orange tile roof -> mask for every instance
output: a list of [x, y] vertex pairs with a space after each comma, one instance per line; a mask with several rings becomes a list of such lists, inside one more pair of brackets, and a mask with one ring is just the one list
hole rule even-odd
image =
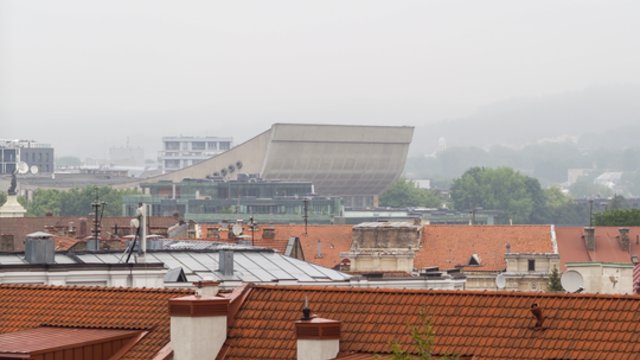
[[[339, 264], [342, 259], [339, 253], [349, 251], [351, 247], [352, 233], [352, 225], [345, 224], [331, 225], [307, 225], [307, 235], [305, 235], [305, 225], [274, 225], [275, 233], [275, 241], [279, 241], [283, 243], [285, 248], [289, 238], [295, 236], [299, 237], [306, 261], [329, 268], [332, 268]], [[272, 240], [265, 239], [256, 245], [263, 246], [268, 246]], [[318, 258], [318, 239], [320, 243], [321, 256]]]
[[[348, 251], [351, 247], [352, 233], [352, 225], [345, 224], [333, 225], [307, 225], [307, 233], [305, 236], [305, 226], [302, 224], [276, 224], [272, 225], [260, 225], [254, 234], [254, 246], [271, 248], [276, 250], [284, 255], [290, 237], [299, 237], [306, 261], [329, 268], [332, 268], [339, 264], [342, 259], [339, 253]], [[273, 239], [263, 238], [264, 228], [271, 228], [275, 230], [275, 235]], [[226, 230], [220, 233], [220, 241], [228, 241]], [[206, 229], [210, 227], [219, 227], [219, 225], [209, 225], [203, 224], [203, 234], [207, 233]], [[252, 235], [245, 223], [244, 235]], [[318, 240], [320, 240], [320, 248], [322, 256], [318, 257]]]
[[36, 328], [43, 324], [57, 326], [104, 329], [141, 330], [149, 331], [124, 357], [124, 359], [150, 359], [164, 346], [169, 342], [169, 333], [170, 319], [168, 311], [168, 299], [192, 294], [194, 291], [186, 290], [147, 289], [87, 287], [71, 287], [36, 285], [20, 285], [2, 284], [0, 288], [0, 309], [3, 309], [0, 318], [0, 333], [5, 333]]
[[78, 240], [67, 236], [62, 236], [54, 235], [53, 238], [55, 242], [55, 251], [67, 251], [75, 245], [77, 244]]
[[[60, 227], [61, 226], [68, 226], [71, 221], [76, 228], [80, 225], [80, 216], [44, 216], [42, 217], [2, 218], [0, 218], [0, 234], [6, 234], [13, 235], [15, 247], [17, 251], [25, 250], [23, 242], [27, 234], [39, 231], [45, 231], [46, 226]], [[132, 217], [103, 217], [102, 230], [110, 232], [116, 224], [119, 228], [130, 228], [129, 223]], [[167, 228], [176, 222], [173, 217], [165, 216], [152, 216], [149, 221], [151, 227]], [[91, 224], [91, 219], [89, 218], [89, 224]]]
[[76, 328], [52, 327], [39, 327], [39, 328], [0, 334], [0, 356], [7, 354], [31, 355], [35, 358], [39, 358], [35, 354], [42, 356], [44, 352], [56, 350], [79, 348], [89, 343], [94, 343], [105, 342], [111, 339], [121, 339], [130, 340], [134, 337], [142, 333], [141, 331], [129, 330], [115, 330]]
[[595, 227], [595, 238], [596, 242], [595, 251], [588, 251], [583, 237], [584, 227], [556, 227], [556, 233], [561, 264], [561, 270], [566, 270], [566, 262], [605, 262], [631, 264], [631, 255], [636, 255], [640, 256], [640, 227], [629, 227], [629, 236], [630, 240], [628, 252], [623, 250], [618, 243], [619, 227]]
[[[640, 296], [620, 295], [452, 291], [336, 288], [325, 287], [257, 286], [252, 288], [230, 327], [224, 351], [224, 359], [296, 359], [296, 347], [294, 322], [302, 316], [301, 309], [306, 297], [313, 312], [323, 318], [341, 321], [340, 357], [363, 353], [384, 355], [389, 353], [391, 341], [396, 341], [407, 349], [412, 349], [409, 326], [422, 325], [421, 310], [428, 318], [435, 334], [433, 352], [439, 354], [458, 354], [478, 359], [637, 359], [640, 352], [640, 320]], [[529, 307], [536, 302], [542, 309], [545, 320], [542, 328], [534, 328], [535, 321]]]
[[[467, 269], [474, 271], [501, 271], [507, 266], [504, 257], [506, 243], [510, 244], [512, 253], [553, 253], [550, 225], [515, 225], [511, 226], [501, 225], [448, 225], [425, 225], [423, 229], [422, 246], [417, 252], [414, 263], [415, 268], [438, 266], [442, 269], [448, 269], [460, 265], [466, 265], [473, 254], [478, 254], [481, 260], [481, 266], [474, 266]], [[342, 259], [340, 253], [348, 252], [351, 248], [353, 225], [346, 224], [326, 225], [308, 225], [308, 235], [304, 236], [304, 224], [276, 224], [268, 227], [275, 228], [275, 239], [262, 239], [262, 228], [254, 234], [254, 242], [256, 246], [273, 248], [284, 254], [289, 237], [296, 236], [300, 238], [306, 261], [325, 267], [332, 268], [339, 264]], [[322, 257], [318, 257], [318, 240], [320, 240]], [[245, 229], [245, 234], [251, 233]]]
[[414, 267], [419, 268], [438, 265], [441, 269], [448, 269], [460, 265], [466, 265], [473, 254], [478, 254], [480, 261], [480, 266], [467, 267], [467, 270], [476, 271], [499, 271], [507, 268], [504, 256], [506, 249], [506, 243], [510, 244], [512, 253], [553, 253], [553, 247], [551, 237], [551, 229], [549, 225], [472, 225], [426, 225], [423, 229], [423, 243], [414, 260]]

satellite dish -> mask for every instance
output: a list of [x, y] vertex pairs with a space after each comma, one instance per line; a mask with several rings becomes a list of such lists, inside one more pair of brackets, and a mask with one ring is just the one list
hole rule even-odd
[[22, 161], [19, 161], [17, 167], [19, 175], [20, 174], [25, 174], [29, 171], [29, 167], [27, 163]]
[[570, 292], [575, 292], [583, 288], [584, 282], [582, 275], [578, 271], [574, 270], [568, 270], [563, 273], [561, 277], [561, 284], [565, 291]]
[[38, 166], [34, 165], [33, 164], [30, 168], [30, 172], [35, 175], [36, 174], [38, 174], [39, 170]]
[[501, 273], [496, 276], [495, 282], [498, 289], [504, 289], [506, 286], [506, 278], [504, 273]]
[[232, 232], [236, 237], [240, 237], [238, 236], [242, 235], [243, 231], [242, 225], [238, 224], [234, 224], [232, 227]]
[[134, 218], [133, 217], [130, 221], [130, 227], [135, 228], [137, 228], [136, 229], [140, 227], [140, 223], [138, 219]]

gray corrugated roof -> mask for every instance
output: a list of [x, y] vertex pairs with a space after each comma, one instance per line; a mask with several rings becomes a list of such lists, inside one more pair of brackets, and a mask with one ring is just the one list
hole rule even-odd
[[[143, 259], [134, 253], [129, 262], [148, 263], [163, 263], [165, 268], [175, 271], [181, 268], [189, 281], [208, 280], [220, 280], [250, 282], [275, 282], [282, 281], [325, 282], [344, 281], [349, 279], [350, 275], [309, 263], [277, 253], [273, 249], [253, 247], [245, 245], [212, 242], [181, 240], [161, 240], [153, 246], [160, 250], [149, 250]], [[123, 263], [127, 257], [127, 253], [115, 252], [86, 252], [82, 253], [56, 253], [55, 262], [59, 264], [72, 264], [76, 263], [95, 264], [112, 264]], [[224, 277], [219, 270], [219, 254], [221, 250], [232, 251], [234, 261], [234, 271], [232, 277]], [[0, 254], [0, 265], [27, 264], [23, 254]], [[176, 276], [171, 275], [167, 281]]]

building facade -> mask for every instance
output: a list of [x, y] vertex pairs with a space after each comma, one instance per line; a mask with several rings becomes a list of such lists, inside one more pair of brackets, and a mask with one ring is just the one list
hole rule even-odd
[[133, 217], [140, 202], [150, 205], [151, 214], [170, 216], [177, 213], [185, 219], [200, 222], [218, 222], [226, 220], [234, 220], [244, 217], [247, 221], [251, 216], [256, 221], [262, 223], [303, 223], [305, 212], [309, 223], [330, 223], [334, 217], [342, 215], [343, 208], [341, 198], [335, 197], [313, 196], [313, 184], [307, 181], [270, 181], [243, 174], [236, 180], [224, 180], [219, 177], [207, 179], [190, 179], [175, 183], [168, 181], [140, 184], [146, 195], [133, 195], [124, 197], [123, 215]]
[[163, 173], [169, 172], [184, 168], [198, 163], [230, 149], [234, 140], [229, 137], [204, 137], [172, 136], [162, 138], [163, 146], [163, 150], [159, 152], [158, 160]]
[[32, 140], [0, 140], [0, 174], [10, 174], [16, 171], [23, 174], [29, 173], [33, 174], [42, 173], [52, 173], [54, 170], [54, 150], [51, 145], [39, 143]]

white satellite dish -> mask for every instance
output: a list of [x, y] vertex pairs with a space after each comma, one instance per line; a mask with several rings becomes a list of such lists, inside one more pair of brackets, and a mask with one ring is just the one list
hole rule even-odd
[[496, 276], [495, 282], [498, 289], [504, 289], [506, 286], [506, 278], [504, 273], [501, 273]]
[[30, 172], [35, 175], [36, 174], [38, 174], [39, 170], [38, 166], [36, 165], [32, 165], [30, 168]]
[[29, 171], [29, 167], [27, 163], [22, 161], [19, 161], [17, 165], [18, 173], [21, 174], [25, 174]]
[[232, 227], [232, 233], [237, 237], [238, 237], [243, 234], [243, 229], [241, 224], [234, 224]]
[[584, 282], [582, 275], [578, 271], [574, 270], [567, 270], [562, 274], [561, 279], [561, 284], [565, 291], [572, 293], [578, 291], [583, 288]]
[[136, 229], [140, 227], [140, 221], [138, 219], [134, 218], [133, 217], [130, 221], [130, 227], [136, 228]]

